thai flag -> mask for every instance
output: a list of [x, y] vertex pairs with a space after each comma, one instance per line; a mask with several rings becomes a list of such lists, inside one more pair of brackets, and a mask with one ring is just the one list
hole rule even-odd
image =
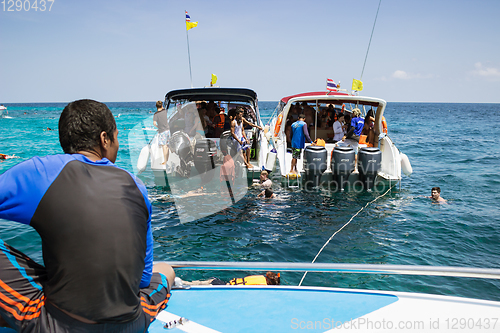
[[186, 17], [186, 22], [190, 22], [190, 16], [189, 16], [187, 11], [185, 11]]
[[327, 81], [326, 89], [329, 91], [337, 91], [337, 86], [335, 82], [331, 79], [328, 78]]

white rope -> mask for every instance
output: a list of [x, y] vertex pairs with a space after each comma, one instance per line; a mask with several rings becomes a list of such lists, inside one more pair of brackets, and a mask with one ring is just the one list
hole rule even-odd
[[[323, 250], [337, 233], [338, 233], [348, 225], [357, 215], [369, 205], [374, 202], [378, 200], [380, 198], [384, 196], [395, 186], [393, 185], [383, 194], [379, 196], [373, 200], [369, 202], [350, 218], [348, 222], [344, 224], [341, 228], [334, 233], [332, 235], [326, 242], [322, 247], [314, 258], [312, 262], [313, 264]], [[309, 271], [306, 271], [303, 276], [298, 286], [302, 286], [301, 285], [304, 279], [308, 272]]]

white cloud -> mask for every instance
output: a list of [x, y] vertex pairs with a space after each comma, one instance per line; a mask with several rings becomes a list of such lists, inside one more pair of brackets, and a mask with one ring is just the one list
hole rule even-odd
[[396, 70], [391, 76], [392, 78], [397, 79], [407, 80], [412, 79], [424, 79], [433, 78], [434, 76], [435, 75], [429, 74], [425, 74], [415, 73], [417, 74], [412, 73], [408, 73], [402, 70]]
[[409, 79], [409, 75], [404, 71], [400, 70], [396, 70], [392, 75], [393, 78], [400, 79]]
[[472, 71], [472, 74], [479, 76], [485, 77], [496, 78], [500, 78], [500, 72], [497, 68], [491, 67], [484, 67], [481, 62], [477, 62], [474, 66], [475, 68], [476, 69]]

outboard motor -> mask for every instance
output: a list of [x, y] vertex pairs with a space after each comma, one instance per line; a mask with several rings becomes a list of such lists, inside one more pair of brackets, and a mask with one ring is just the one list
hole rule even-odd
[[348, 180], [349, 176], [355, 169], [355, 152], [353, 148], [349, 147], [338, 146], [333, 149], [331, 159], [331, 168], [333, 176], [333, 179], [336, 184], [338, 189], [342, 191], [344, 190], [344, 186]]
[[379, 148], [373, 147], [362, 147], [358, 153], [358, 168], [360, 179], [363, 183], [366, 190], [370, 190], [373, 188], [377, 174], [381, 167], [381, 152]]
[[228, 154], [230, 154], [233, 158], [236, 154], [236, 149], [233, 148], [233, 144], [232, 135], [230, 130], [226, 131], [221, 134], [219, 143], [221, 151], [222, 152], [224, 156]]
[[321, 146], [311, 146], [306, 146], [304, 153], [304, 168], [305, 174], [306, 186], [316, 187], [319, 186], [322, 175], [327, 169], [327, 151], [325, 147]]
[[202, 185], [209, 182], [213, 177], [214, 173], [208, 171], [215, 169], [215, 160], [217, 156], [217, 150], [216, 143], [209, 139], [201, 139], [196, 142], [194, 150], [194, 164], [197, 170], [201, 177], [202, 181]]
[[172, 135], [168, 143], [169, 149], [174, 153], [178, 155], [180, 160], [180, 164], [177, 168], [177, 172], [180, 176], [185, 177], [189, 177], [191, 170], [192, 163], [193, 159], [193, 155], [191, 147], [191, 142], [187, 134], [183, 132], [179, 131]]

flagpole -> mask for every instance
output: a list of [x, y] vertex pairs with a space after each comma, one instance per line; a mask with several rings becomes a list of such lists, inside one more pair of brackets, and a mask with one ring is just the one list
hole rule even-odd
[[[191, 69], [190, 54], [189, 43], [188, 32], [187, 25], [186, 28], [187, 44], [188, 54], [189, 68], [190, 74], [191, 88], [193, 88], [192, 73]], [[187, 14], [187, 11], [184, 12]]]

